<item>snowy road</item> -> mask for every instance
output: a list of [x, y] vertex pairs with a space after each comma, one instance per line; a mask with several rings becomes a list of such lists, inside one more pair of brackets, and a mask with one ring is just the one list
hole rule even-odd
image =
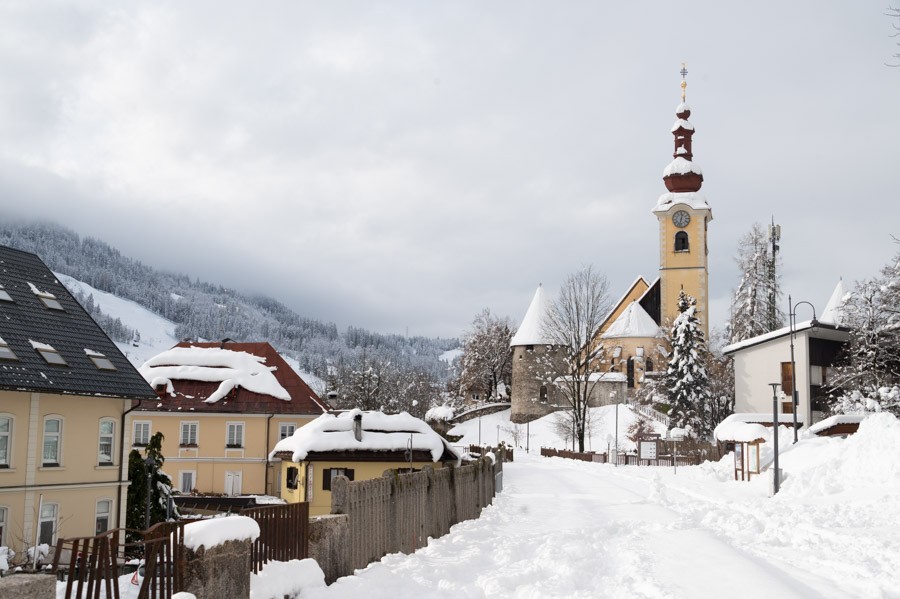
[[[516, 463], [506, 465], [504, 491], [479, 519], [458, 524], [451, 533], [410, 556], [395, 554], [325, 589], [310, 589], [304, 597], [381, 598], [429, 597], [464, 598], [497, 597], [535, 598], [559, 597], [660, 598], [803, 598], [900, 597], [900, 549], [896, 517], [891, 516], [884, 531], [870, 530], [871, 519], [847, 523], [840, 502], [814, 509], [787, 498], [766, 499], [764, 481], [729, 483], [710, 466], [686, 469], [626, 468], [517, 454]], [[882, 508], [897, 509], [896, 495], [871, 500]], [[822, 523], [820, 518], [802, 516], [819, 511], [842, 524]]]

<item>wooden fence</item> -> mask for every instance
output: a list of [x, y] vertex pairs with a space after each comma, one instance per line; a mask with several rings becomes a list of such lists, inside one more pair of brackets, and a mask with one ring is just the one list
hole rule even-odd
[[[545, 457], [560, 457], [582, 461], [602, 463], [614, 463], [618, 465], [651, 466], [673, 466], [673, 455], [661, 455], [652, 460], [639, 459], [639, 455], [620, 453], [614, 458], [606, 453], [578, 452], [541, 447], [541, 455]], [[691, 442], [688, 447], [679, 447], [676, 466], [687, 466], [698, 465], [707, 460], [718, 461], [722, 454], [719, 448], [715, 445], [699, 442]]]
[[496, 447], [489, 446], [469, 445], [467, 451], [471, 454], [481, 456], [485, 455], [485, 453], [493, 453], [501, 458], [504, 463], [514, 462], [514, 453], [513, 448], [503, 445]]
[[286, 562], [295, 559], [305, 559], [308, 555], [309, 527], [309, 506], [307, 502], [256, 507], [241, 510], [240, 515], [251, 517], [260, 525], [260, 535], [251, 545], [253, 572], [257, 574], [267, 562], [273, 560]]

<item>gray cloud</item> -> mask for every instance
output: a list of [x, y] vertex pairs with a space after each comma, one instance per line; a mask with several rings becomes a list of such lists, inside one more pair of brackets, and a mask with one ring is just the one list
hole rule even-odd
[[30, 217], [51, 218], [109, 242], [146, 263], [282, 299], [305, 315], [397, 333], [457, 335], [482, 306], [520, 319], [538, 281], [553, 290], [568, 273], [588, 263], [607, 273], [615, 294], [640, 274], [653, 279], [657, 265], [655, 203], [672, 146], [669, 130], [678, 98], [679, 62], [687, 60], [696, 158], [706, 176], [704, 191], [713, 207], [710, 253], [714, 324], [722, 322], [737, 275], [732, 259], [738, 238], [754, 221], [782, 223], [785, 290], [823, 306], [839, 275], [850, 281], [870, 276], [894, 253], [897, 140], [900, 73], [883, 65], [895, 51], [887, 17], [876, 5], [762, 2], [740, 9], [709, 0], [702, 2], [611, 5], [524, 3], [268, 3], [262, 7], [220, 2], [161, 2], [124, 6], [88, 1], [71, 8], [27, 3], [0, 8], [0, 183], [8, 209]]

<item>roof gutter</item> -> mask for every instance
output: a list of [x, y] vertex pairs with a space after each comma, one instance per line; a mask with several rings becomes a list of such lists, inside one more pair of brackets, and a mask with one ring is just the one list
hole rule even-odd
[[[125, 419], [128, 414], [141, 406], [143, 399], [138, 399], [137, 404], [123, 412], [121, 417], [119, 442], [120, 440], [120, 455], [118, 473], [118, 483], [123, 482], [122, 478], [125, 459], [124, 442]], [[119, 504], [116, 511], [116, 528], [122, 528], [121, 518], [122, 510], [121, 502], [122, 500], [122, 488], [120, 485], [119, 490]]]

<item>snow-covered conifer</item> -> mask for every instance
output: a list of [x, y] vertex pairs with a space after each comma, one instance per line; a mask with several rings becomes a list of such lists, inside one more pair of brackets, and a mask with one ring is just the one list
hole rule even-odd
[[669, 413], [672, 428], [689, 428], [702, 436], [706, 436], [710, 433], [707, 415], [709, 397], [708, 378], [705, 364], [707, 348], [702, 328], [696, 314], [696, 300], [682, 291], [679, 296], [678, 308], [680, 313], [673, 322], [671, 334], [672, 349], [665, 380], [670, 408]]
[[[729, 343], [735, 343], [779, 328], [784, 323], [784, 314], [777, 306], [779, 297], [777, 264], [770, 253], [766, 233], [758, 223], [754, 223], [750, 230], [738, 242], [738, 254], [735, 259], [741, 271], [741, 279], [732, 299], [729, 329]], [[774, 297], [775, 303], [774, 308], [771, 302]]]

